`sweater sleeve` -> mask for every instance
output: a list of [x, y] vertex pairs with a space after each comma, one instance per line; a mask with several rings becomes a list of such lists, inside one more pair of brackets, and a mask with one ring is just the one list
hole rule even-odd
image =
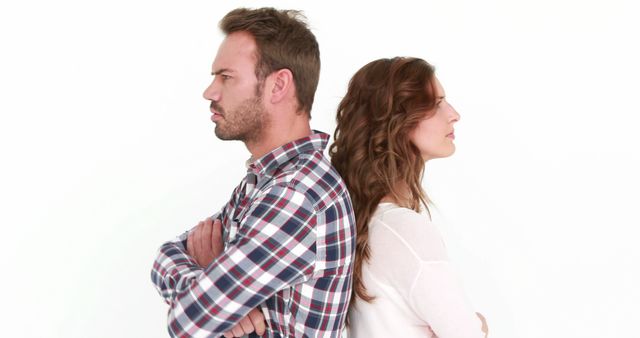
[[482, 323], [470, 306], [460, 285], [456, 274], [452, 269], [448, 261], [430, 262], [426, 261], [421, 263], [410, 292], [408, 301], [410, 306], [420, 318], [424, 319], [439, 338], [469, 338], [474, 337], [481, 338], [485, 335], [481, 330]]
[[481, 329], [482, 324], [469, 303], [457, 276], [449, 261], [445, 246], [438, 228], [423, 215], [404, 208], [385, 213], [372, 240], [377, 241], [376, 246], [383, 249], [374, 259], [379, 273], [384, 273], [386, 281], [393, 286], [419, 320], [430, 327], [439, 338], [483, 338], [484, 334]]

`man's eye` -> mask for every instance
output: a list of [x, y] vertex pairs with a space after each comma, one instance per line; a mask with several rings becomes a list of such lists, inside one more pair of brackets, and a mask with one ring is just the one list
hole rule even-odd
[[231, 78], [231, 76], [224, 74], [217, 74], [215, 75], [215, 79], [216, 79], [220, 78], [222, 82], [224, 82], [229, 79]]

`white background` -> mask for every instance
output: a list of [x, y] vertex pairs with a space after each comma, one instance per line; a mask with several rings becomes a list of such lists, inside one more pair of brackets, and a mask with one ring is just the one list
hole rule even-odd
[[312, 127], [333, 133], [335, 109], [353, 72], [372, 59], [399, 55], [418, 56], [434, 64], [451, 102], [463, 116], [456, 130], [458, 151], [452, 158], [428, 163], [424, 186], [437, 205], [448, 247], [474, 306], [488, 317], [491, 337], [637, 337], [640, 297], [638, 193], [640, 182], [638, 78], [638, 12], [630, 1], [393, 1], [389, 2], [253, 1], [38, 1], [4, 2], [0, 6], [0, 161], [1, 289], [0, 319], [3, 337], [166, 337], [166, 307], [150, 283], [149, 271], [158, 246], [219, 209], [243, 175], [247, 151], [241, 143], [216, 140], [207, 103], [200, 95], [210, 80], [210, 66], [222, 36], [216, 24], [228, 10], [240, 6], [304, 9], [321, 46], [322, 72], [313, 113]]

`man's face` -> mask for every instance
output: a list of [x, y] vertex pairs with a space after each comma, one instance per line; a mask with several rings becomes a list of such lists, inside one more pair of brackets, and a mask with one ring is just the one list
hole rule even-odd
[[220, 46], [212, 66], [213, 81], [206, 89], [203, 94], [204, 98], [211, 101], [210, 110], [212, 114], [211, 120], [216, 124], [215, 131], [216, 136], [223, 140], [238, 140], [246, 142], [256, 142], [260, 140], [261, 133], [268, 121], [267, 115], [262, 101], [261, 86], [255, 74], [256, 54], [256, 44], [254, 39], [248, 32], [235, 32], [228, 35]]

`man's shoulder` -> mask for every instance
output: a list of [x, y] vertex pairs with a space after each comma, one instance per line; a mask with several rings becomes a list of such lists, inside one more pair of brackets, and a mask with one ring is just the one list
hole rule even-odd
[[325, 155], [319, 151], [301, 154], [293, 160], [279, 168], [265, 188], [275, 187], [276, 186], [286, 187], [301, 193], [312, 203], [317, 210], [323, 209], [339, 200], [345, 199], [350, 203], [345, 183], [341, 177]]

